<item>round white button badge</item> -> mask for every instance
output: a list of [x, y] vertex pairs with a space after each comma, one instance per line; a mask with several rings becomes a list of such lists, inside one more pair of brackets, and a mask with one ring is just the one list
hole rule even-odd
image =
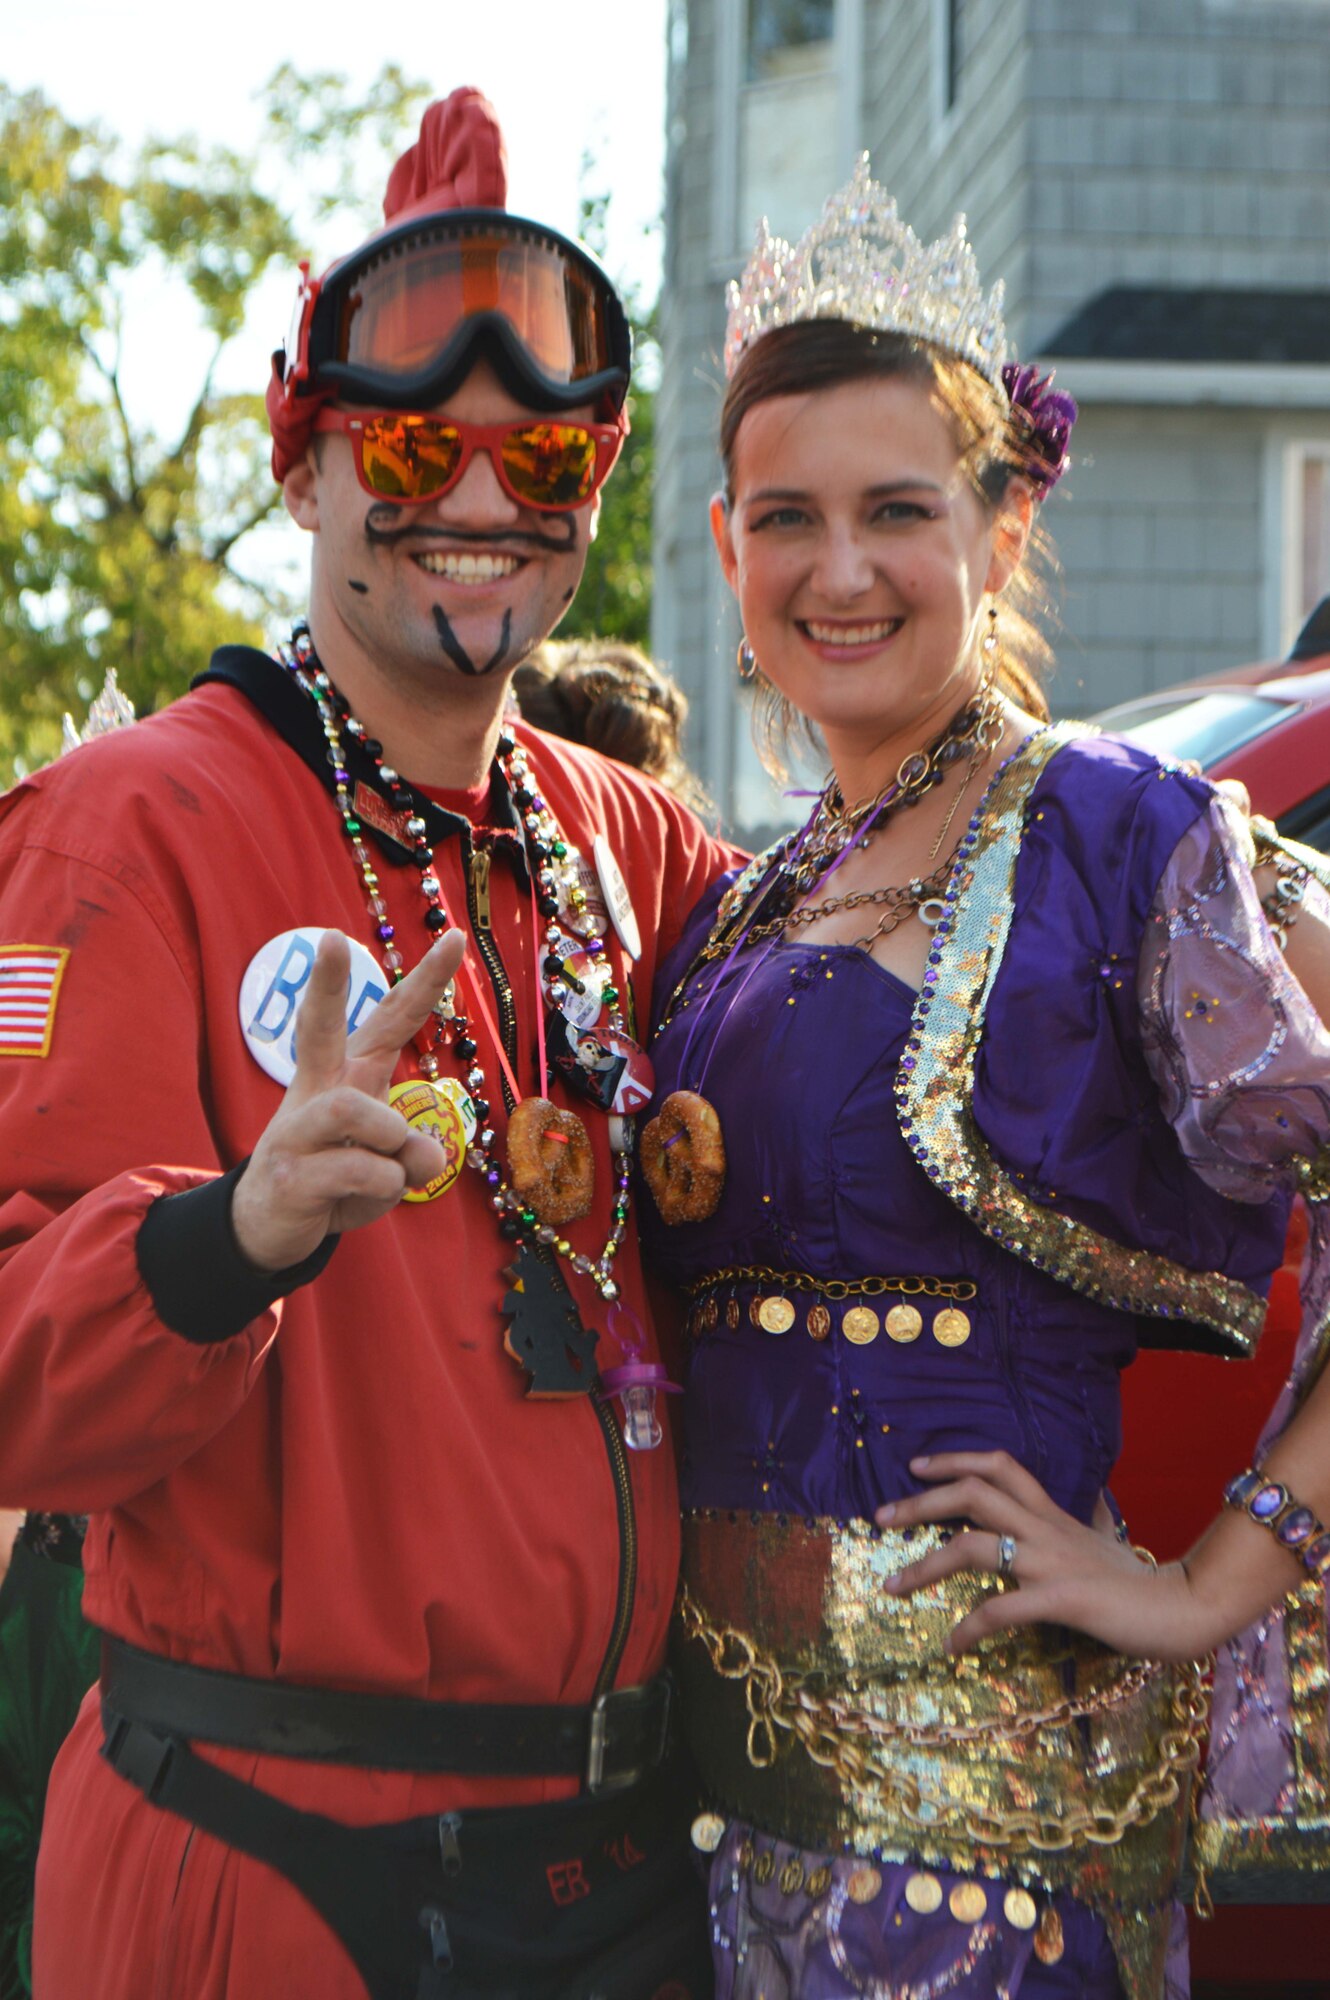
[[608, 840], [603, 834], [598, 834], [593, 843], [593, 856], [597, 875], [606, 903], [611, 923], [625, 951], [634, 960], [640, 957], [642, 948], [640, 931], [627, 885]]
[[[323, 927], [301, 926], [273, 937], [254, 955], [242, 979], [239, 996], [239, 1021], [250, 1053], [265, 1072], [285, 1088], [295, 1073], [294, 1033], [299, 1001], [310, 976]], [[346, 1006], [348, 1034], [354, 1031], [386, 996], [390, 986], [387, 974], [364, 945], [349, 939], [351, 963]]]

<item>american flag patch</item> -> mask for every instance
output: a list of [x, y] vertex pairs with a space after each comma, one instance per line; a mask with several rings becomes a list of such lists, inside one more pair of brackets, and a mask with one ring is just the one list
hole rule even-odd
[[25, 944], [0, 945], [0, 1056], [45, 1057], [49, 1052], [59, 989], [69, 954], [69, 949]]

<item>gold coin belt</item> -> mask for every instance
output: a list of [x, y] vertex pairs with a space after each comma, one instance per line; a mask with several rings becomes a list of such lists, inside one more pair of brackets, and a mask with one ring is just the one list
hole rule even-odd
[[[945, 1279], [926, 1275], [872, 1276], [858, 1280], [819, 1279], [802, 1272], [782, 1272], [766, 1267], [731, 1267], [708, 1275], [686, 1288], [692, 1297], [709, 1294], [694, 1306], [688, 1323], [695, 1337], [715, 1330], [722, 1316], [731, 1331], [740, 1325], [741, 1309], [736, 1295], [723, 1304], [714, 1296], [717, 1289], [753, 1285], [760, 1289], [748, 1302], [748, 1316], [755, 1329], [781, 1336], [797, 1324], [801, 1309], [785, 1294], [816, 1294], [816, 1301], [804, 1310], [804, 1327], [811, 1339], [824, 1342], [832, 1331], [832, 1316], [826, 1304], [859, 1299], [842, 1314], [841, 1332], [852, 1345], [868, 1346], [885, 1327], [888, 1337], [897, 1344], [910, 1344], [923, 1333], [924, 1319], [917, 1307], [904, 1301], [920, 1297], [948, 1301], [932, 1320], [932, 1336], [944, 1347], [961, 1347], [973, 1331], [969, 1315], [959, 1309], [958, 1301], [972, 1301], [977, 1295], [976, 1283], [967, 1279]], [[900, 1301], [882, 1315], [862, 1300], [894, 1295]]]
[[1024, 1810], [999, 1812], [971, 1804], [959, 1805], [890, 1764], [881, 1747], [895, 1743], [913, 1749], [1022, 1736], [1119, 1707], [1167, 1671], [1157, 1662], [1132, 1662], [1109, 1683], [1087, 1695], [982, 1724], [920, 1725], [886, 1721], [848, 1702], [816, 1692], [805, 1675], [786, 1671], [737, 1628], [711, 1626], [684, 1584], [677, 1607], [685, 1636], [704, 1644], [718, 1676], [743, 1683], [748, 1716], [747, 1757], [755, 1769], [770, 1768], [777, 1758], [781, 1733], [799, 1743], [812, 1761], [833, 1771], [843, 1788], [887, 1799], [906, 1825], [935, 1837], [952, 1832], [975, 1844], [1010, 1854], [1064, 1852], [1080, 1842], [1115, 1846], [1132, 1827], [1145, 1826], [1179, 1799], [1184, 1775], [1195, 1767], [1209, 1718], [1204, 1665], [1188, 1662], [1177, 1669], [1170, 1693], [1171, 1724], [1162, 1732], [1154, 1765], [1143, 1771], [1123, 1805], [1117, 1809], [1072, 1808], [1053, 1815]]
[[[955, 1883], [944, 1901], [955, 1922], [971, 1926], [989, 1917], [999, 1894], [1003, 1916], [1012, 1928], [1021, 1932], [1034, 1931], [1033, 1948], [1041, 1963], [1054, 1964], [1061, 1960], [1065, 1948], [1061, 1915], [1050, 1901], [1040, 1910], [1039, 1902], [1027, 1888], [968, 1880]], [[830, 1863], [793, 1853], [781, 1866], [773, 1846], [760, 1847], [753, 1834], [745, 1834], [734, 1853], [736, 1872], [761, 1888], [775, 1882], [784, 1897], [803, 1895], [815, 1902], [827, 1896], [836, 1878]], [[933, 1915], [944, 1905], [943, 1883], [930, 1868], [914, 1868], [907, 1879], [903, 1896], [909, 1908], [918, 1915]], [[883, 1888], [883, 1874], [870, 1860], [860, 1860], [842, 1878], [847, 1900], [863, 1907], [874, 1902]], [[724, 1836], [726, 1821], [719, 1814], [704, 1812], [692, 1823], [693, 1844], [704, 1854], [714, 1853]]]

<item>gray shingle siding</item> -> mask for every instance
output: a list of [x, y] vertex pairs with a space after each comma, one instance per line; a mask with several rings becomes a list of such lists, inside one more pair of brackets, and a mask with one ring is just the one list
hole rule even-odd
[[[1009, 329], [1018, 352], [1035, 357], [1084, 309], [1112, 288], [1136, 287], [1137, 303], [1173, 290], [1330, 294], [1330, 0], [961, 0], [959, 102], [938, 126], [931, 0], [862, 0], [861, 47], [852, 52], [864, 142], [909, 222], [932, 238], [963, 208], [983, 275], [1005, 278]], [[1330, 409], [1303, 386], [1284, 399], [1269, 366], [1249, 408], [1238, 391], [1182, 390], [1176, 407], [1160, 404], [1157, 382], [1134, 403], [1128, 379], [1085, 395], [1074, 472], [1047, 512], [1066, 562], [1065, 628], [1054, 700], [1069, 714], [1258, 656], [1270, 647], [1271, 440], [1295, 431], [1330, 436]], [[690, 47], [686, 69], [673, 75], [657, 524], [657, 635], [695, 701], [698, 758], [718, 795], [728, 800], [736, 726], [716, 678], [730, 675], [733, 625], [716, 590], [705, 504], [717, 476], [712, 445], [724, 308], [713, 262], [715, 193], [734, 108], [717, 105], [719, 34], [741, 0], [687, 0]], [[1193, 359], [1270, 360], [1251, 319], [1242, 322], [1252, 353], [1201, 344]], [[1321, 300], [1269, 306], [1267, 319], [1314, 322]], [[1089, 361], [1061, 361], [1058, 376], [1072, 386]], [[1288, 378], [1318, 362], [1313, 334]], [[747, 244], [757, 217], [743, 216], [738, 235]], [[1150, 343], [1125, 349], [1147, 367]]]

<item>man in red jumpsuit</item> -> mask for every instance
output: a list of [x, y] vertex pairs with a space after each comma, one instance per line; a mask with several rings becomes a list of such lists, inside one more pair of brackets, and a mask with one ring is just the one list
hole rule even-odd
[[[704, 1933], [686, 1857], [687, 1797], [670, 1757], [663, 1659], [677, 1563], [671, 1448], [630, 1449], [607, 1371], [656, 1360], [630, 1220], [625, 1148], [644, 1088], [633, 1028], [685, 913], [731, 855], [651, 781], [502, 719], [510, 670], [555, 624], [579, 585], [602, 481], [623, 438], [629, 338], [613, 288], [576, 245], [506, 213], [502, 144], [485, 100], [464, 91], [434, 107], [389, 183], [385, 229], [311, 285], [270, 393], [276, 475], [312, 549], [310, 618], [280, 659], [224, 648], [187, 697], [23, 782], [0, 808], [0, 1503], [89, 1514], [85, 1611], [107, 1637], [102, 1675], [55, 1767], [38, 1876], [35, 1977], [38, 2000], [448, 2000], [451, 1995], [700, 1995]], [[589, 1031], [617, 1058], [575, 1096], [556, 1054]]]

